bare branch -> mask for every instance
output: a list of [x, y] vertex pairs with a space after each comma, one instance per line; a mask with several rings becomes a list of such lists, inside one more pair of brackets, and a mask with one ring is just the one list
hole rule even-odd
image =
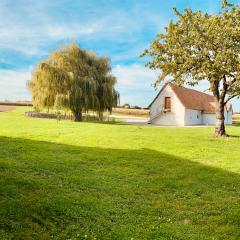
[[223, 103], [226, 104], [227, 103], [232, 99], [238, 96], [238, 94], [234, 94], [234, 95], [229, 96], [225, 102]]

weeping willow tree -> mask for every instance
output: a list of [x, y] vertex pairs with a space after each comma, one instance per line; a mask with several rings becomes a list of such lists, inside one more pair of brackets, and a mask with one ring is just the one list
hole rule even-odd
[[108, 110], [110, 113], [112, 110], [112, 105], [116, 106], [118, 102], [119, 96], [118, 92], [116, 91], [114, 87], [116, 83], [117, 82], [115, 77], [111, 75], [107, 74], [112, 71], [108, 58], [99, 58], [98, 61], [93, 61], [92, 64], [91, 62], [93, 71], [92, 70], [93, 76], [93, 77], [96, 81], [97, 86], [96, 90], [96, 94], [97, 100], [95, 105], [94, 106], [93, 110], [95, 110], [98, 114], [100, 119], [102, 119], [104, 110]]
[[82, 121], [82, 113], [91, 110], [93, 110], [97, 112], [101, 118], [105, 110], [111, 111], [113, 106], [117, 105], [119, 97], [118, 93], [114, 87], [116, 83], [116, 78], [111, 75], [111, 67], [108, 58], [102, 57], [98, 57], [94, 54], [81, 49], [75, 44], [70, 44], [72, 45], [63, 48], [51, 54], [48, 60], [40, 62], [37, 66], [32, 75], [32, 79], [28, 83], [32, 96], [33, 104], [36, 109], [40, 110], [47, 107], [48, 108], [68, 109], [72, 111], [75, 121]]

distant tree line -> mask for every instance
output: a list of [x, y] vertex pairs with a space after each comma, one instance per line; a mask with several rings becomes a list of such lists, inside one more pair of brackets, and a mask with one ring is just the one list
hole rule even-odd
[[60, 110], [71, 110], [74, 116], [75, 121], [82, 121], [82, 112], [94, 111], [98, 113], [100, 119], [102, 119], [104, 111], [112, 112], [112, 107], [116, 106], [119, 100], [119, 93], [115, 90], [116, 78], [111, 73], [111, 68], [109, 59], [105, 57], [99, 57], [95, 54], [82, 49], [76, 44], [72, 44], [69, 46], [63, 47], [58, 51], [53, 52], [48, 59], [39, 63], [33, 72], [32, 79], [28, 82], [28, 86], [31, 91], [33, 106], [39, 111], [44, 108], [52, 108]]
[[118, 106], [123, 108], [130, 109], [130, 108], [133, 109], [143, 109], [143, 108], [137, 105], [135, 105], [131, 106], [130, 104], [126, 103], [121, 106]]

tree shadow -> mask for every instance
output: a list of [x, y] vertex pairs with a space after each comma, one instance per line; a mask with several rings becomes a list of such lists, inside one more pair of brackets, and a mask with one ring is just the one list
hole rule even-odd
[[240, 136], [238, 135], [236, 135], [228, 134], [228, 137], [231, 138], [240, 138]]
[[238, 174], [207, 166], [171, 155], [148, 149], [131, 150], [125, 149], [109, 149], [68, 145], [16, 138], [0, 137], [0, 239], [7, 239], [139, 239], [239, 239], [240, 209], [239, 201], [240, 197], [239, 184], [240, 178]]

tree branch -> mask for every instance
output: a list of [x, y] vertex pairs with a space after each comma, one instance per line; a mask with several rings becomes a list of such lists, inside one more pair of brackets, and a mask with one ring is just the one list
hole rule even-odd
[[219, 92], [219, 81], [215, 81], [211, 83], [211, 90], [213, 93], [213, 95], [217, 98], [218, 102], [220, 97]]
[[234, 94], [234, 95], [229, 96], [225, 102], [224, 103], [224, 104], [228, 103], [232, 98], [233, 100], [233, 98], [238, 96], [238, 94]]
[[227, 85], [226, 75], [224, 75], [223, 78], [223, 87], [220, 97], [220, 99], [223, 103], [228, 89], [228, 83]]
[[237, 80], [235, 76], [233, 74], [229, 73], [228, 75], [234, 79], [231, 81], [230, 82], [231, 85], [235, 83]]

